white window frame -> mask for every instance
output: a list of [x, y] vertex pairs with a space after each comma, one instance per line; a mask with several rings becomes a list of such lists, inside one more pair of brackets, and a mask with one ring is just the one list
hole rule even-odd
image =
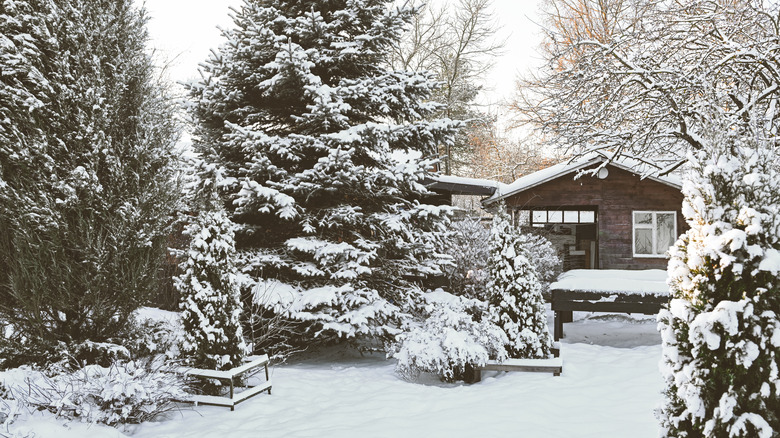
[[[664, 249], [664, 253], [658, 254], [657, 241], [658, 228], [657, 219], [657, 214], [672, 214], [674, 218], [672, 222], [674, 226], [673, 235], [678, 237], [677, 230], [677, 222], [676, 211], [632, 211], [632, 233], [631, 237], [633, 258], [666, 258], [666, 254], [669, 248]], [[653, 254], [637, 254], [636, 249], [636, 229], [651, 229], [651, 241]], [[652, 220], [652, 224], [636, 224], [636, 214], [651, 214]]]

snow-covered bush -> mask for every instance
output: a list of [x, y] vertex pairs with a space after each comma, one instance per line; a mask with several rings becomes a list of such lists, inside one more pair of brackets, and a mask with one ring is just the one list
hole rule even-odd
[[173, 400], [184, 400], [187, 396], [182, 379], [174, 373], [166, 372], [159, 363], [130, 361], [113, 363], [108, 367], [89, 365], [74, 372], [60, 369], [51, 378], [38, 372], [30, 377], [25, 384], [15, 386], [11, 388], [15, 398], [28, 406], [85, 422], [112, 425], [141, 423], [150, 420], [174, 408]]
[[520, 233], [518, 237], [519, 245], [528, 253], [527, 257], [533, 267], [539, 281], [542, 287], [542, 293], [546, 294], [551, 283], [556, 280], [562, 270], [563, 264], [554, 245], [543, 235], [528, 232], [526, 233]]
[[124, 345], [129, 351], [131, 359], [140, 359], [153, 358], [161, 356], [171, 359], [179, 358], [183, 342], [184, 334], [180, 326], [176, 326], [170, 322], [166, 321], [148, 319], [144, 319], [136, 322], [129, 340]]
[[511, 358], [551, 358], [552, 339], [548, 327], [541, 287], [536, 271], [528, 258], [529, 254], [521, 243], [522, 239], [516, 229], [512, 225], [502, 202], [495, 214], [490, 239], [490, 247], [489, 278], [487, 288], [490, 306], [490, 320], [504, 330], [508, 338], [506, 349]]
[[475, 300], [469, 300], [450, 295], [452, 299], [447, 302], [434, 302], [426, 306], [429, 313], [422, 325], [413, 328], [400, 336], [392, 356], [397, 359], [396, 371], [407, 379], [414, 380], [423, 372], [435, 374], [445, 381], [470, 380], [473, 372], [489, 360], [504, 360], [506, 356], [505, 346], [508, 341], [505, 333], [498, 327], [483, 316], [486, 310]]
[[181, 267], [183, 272], [176, 280], [176, 285], [181, 295], [181, 307], [183, 311], [181, 318], [184, 331], [183, 354], [191, 359], [191, 365], [196, 367], [222, 370], [240, 366], [246, 351], [240, 320], [242, 309], [240, 294], [236, 280], [237, 272], [233, 260], [235, 251], [232, 224], [222, 209], [200, 212], [195, 223], [188, 227], [187, 232], [192, 238], [186, 260]]
[[451, 232], [448, 236], [446, 243], [446, 251], [453, 259], [453, 265], [446, 269], [447, 276], [449, 281], [449, 290], [458, 295], [462, 295], [471, 298], [486, 299], [485, 290], [487, 278], [487, 264], [489, 256], [488, 242], [490, 234], [489, 228], [484, 225], [478, 218], [471, 218], [467, 218], [452, 220], [450, 226]]
[[684, 199], [683, 212], [690, 228], [670, 250], [668, 273], [673, 298], [668, 307], [659, 314], [659, 329], [662, 334], [666, 401], [659, 415], [666, 436], [775, 437], [780, 433], [780, 166], [776, 144], [760, 140], [740, 138], [733, 129], [722, 129], [712, 136], [710, 150], [689, 154], [690, 171], [683, 186]]

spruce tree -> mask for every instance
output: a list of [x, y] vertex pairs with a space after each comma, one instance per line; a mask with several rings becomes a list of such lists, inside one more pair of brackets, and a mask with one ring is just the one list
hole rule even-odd
[[183, 274], [176, 278], [176, 284], [181, 296], [182, 322], [185, 331], [183, 353], [192, 359], [192, 365], [201, 368], [224, 370], [239, 366], [245, 353], [245, 348], [240, 320], [242, 308], [237, 280], [237, 272], [234, 262], [235, 250], [233, 226], [223, 209], [201, 211], [195, 222], [187, 228], [187, 233], [191, 238], [187, 258], [182, 265]]
[[[3, 116], [0, 131], [0, 223], [4, 229], [0, 241], [0, 308], [4, 319], [12, 324], [18, 339], [50, 351], [60, 342], [70, 346], [88, 340], [100, 342], [123, 336], [131, 312], [145, 302], [158, 285], [158, 265], [163, 261], [172, 208], [176, 205], [173, 146], [178, 138], [172, 108], [155, 79], [155, 71], [146, 48], [145, 14], [129, 0], [3, 1], [0, 13], [2, 74], [0, 78]], [[19, 361], [38, 361], [42, 357], [20, 357]]]
[[436, 251], [446, 209], [425, 204], [426, 189], [420, 184], [426, 173], [426, 163], [408, 157], [434, 157], [437, 145], [451, 142], [457, 124], [448, 120], [423, 120], [441, 106], [428, 101], [434, 83], [425, 75], [387, 70], [383, 61], [388, 45], [397, 39], [413, 11], [392, 9], [388, 0], [342, 0], [314, 1], [246, 0], [233, 16], [234, 26], [223, 32], [226, 42], [204, 65], [204, 81], [191, 85], [196, 123], [194, 144], [205, 160], [219, 167], [226, 177], [220, 191], [233, 221], [238, 225], [236, 239], [242, 270], [258, 281], [257, 291], [271, 280], [286, 293], [271, 300], [274, 310], [302, 322], [309, 334], [324, 339], [360, 337], [383, 338], [396, 334], [396, 320], [411, 288], [405, 287], [405, 282], [441, 273], [441, 260]]
[[504, 204], [500, 203], [494, 216], [490, 239], [490, 261], [488, 265], [488, 279], [487, 292], [489, 299], [491, 320], [505, 331], [509, 342], [506, 347], [509, 358], [547, 358], [551, 356], [552, 340], [547, 323], [541, 285], [536, 272], [528, 257], [528, 253], [521, 244], [521, 239], [517, 229], [512, 225]]
[[774, 437], [780, 433], [780, 233], [780, 160], [775, 142], [763, 139], [743, 138], [734, 129], [713, 129], [707, 140], [712, 146], [710, 150], [689, 154], [690, 173], [683, 186], [684, 196], [683, 212], [690, 227], [672, 249], [668, 269], [673, 300], [659, 316], [659, 329], [662, 333], [666, 401], [659, 414], [665, 436], [683, 437]]

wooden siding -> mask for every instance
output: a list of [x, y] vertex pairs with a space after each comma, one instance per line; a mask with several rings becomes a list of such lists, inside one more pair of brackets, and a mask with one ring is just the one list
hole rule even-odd
[[650, 211], [677, 211], [677, 231], [680, 235], [687, 227], [681, 213], [682, 193], [674, 187], [649, 179], [642, 179], [637, 175], [609, 165], [609, 174], [606, 179], [584, 176], [577, 180], [573, 180], [574, 172], [508, 197], [506, 200], [508, 207], [520, 209], [589, 206], [597, 206], [598, 240], [598, 267], [602, 269], [666, 269], [667, 258], [634, 258], [632, 248], [632, 212], [637, 210]]

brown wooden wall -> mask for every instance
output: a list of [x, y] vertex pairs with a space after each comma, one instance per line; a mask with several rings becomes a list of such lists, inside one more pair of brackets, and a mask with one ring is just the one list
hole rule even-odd
[[677, 211], [677, 234], [683, 233], [687, 227], [681, 213], [683, 196], [679, 189], [648, 179], [641, 180], [637, 175], [609, 165], [609, 176], [603, 180], [594, 177], [584, 176], [577, 180], [573, 179], [574, 173], [566, 175], [514, 195], [505, 200], [510, 208], [527, 209], [534, 207], [554, 208], [558, 207], [597, 206], [598, 240], [598, 260], [600, 269], [666, 269], [667, 258], [634, 258], [632, 252], [632, 212], [636, 210], [661, 211]]

